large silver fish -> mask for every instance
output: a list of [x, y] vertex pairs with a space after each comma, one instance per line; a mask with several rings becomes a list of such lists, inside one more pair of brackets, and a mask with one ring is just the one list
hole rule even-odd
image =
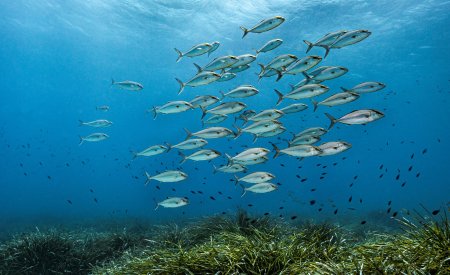
[[312, 136], [321, 136], [327, 133], [328, 131], [325, 129], [321, 127], [313, 127], [306, 129], [299, 133], [294, 135], [295, 138], [299, 137]]
[[278, 96], [278, 100], [276, 104], [277, 105], [279, 105], [283, 99], [287, 98], [295, 100], [309, 98], [317, 96], [326, 93], [330, 89], [326, 86], [321, 84], [307, 84], [296, 89], [284, 95], [279, 91], [276, 88], [275, 91]]
[[89, 122], [84, 122], [80, 120], [79, 119], [80, 125], [81, 126], [88, 126], [98, 128], [108, 127], [112, 125], [113, 123], [110, 121], [103, 119], [99, 119], [101, 120], [97, 120]]
[[220, 46], [220, 42], [216, 41], [214, 42], [212, 42], [211, 45], [212, 46], [208, 52], [208, 56], [216, 50], [218, 50], [216, 49]]
[[177, 62], [179, 62], [180, 61], [182, 57], [186, 56], [191, 57], [202, 55], [209, 52], [211, 50], [212, 46], [211, 44], [207, 43], [203, 43], [196, 45], [184, 53], [183, 53], [179, 50], [176, 48], [173, 49], [178, 53], [178, 57], [176, 61]]
[[159, 113], [164, 114], [170, 114], [184, 112], [191, 109], [194, 109], [193, 105], [188, 102], [184, 101], [172, 101], [165, 104], [166, 105], [156, 107], [154, 106], [152, 110], [153, 112], [154, 119], [156, 119], [156, 118]]
[[330, 124], [328, 128], [329, 129], [333, 127], [335, 123], [339, 122], [340, 123], [352, 125], [355, 124], [366, 124], [384, 117], [384, 115], [382, 112], [372, 109], [365, 109], [361, 110], [356, 110], [349, 113], [338, 119], [335, 118], [331, 115], [327, 113], [324, 114], [330, 119]]
[[276, 177], [272, 174], [267, 172], [255, 172], [238, 179], [237, 175], [236, 177], [235, 175], [235, 180], [236, 184], [240, 181], [246, 182], [249, 183], [260, 183], [269, 181], [275, 178]]
[[224, 127], [211, 127], [204, 129], [194, 133], [191, 133], [189, 130], [185, 129], [186, 133], [187, 133], [186, 140], [190, 138], [192, 136], [208, 139], [218, 138], [225, 137], [232, 135], [235, 136], [234, 132]]
[[244, 38], [249, 32], [256, 33], [260, 33], [268, 31], [273, 29], [277, 27], [285, 21], [285, 20], [286, 19], [281, 16], [275, 16], [275, 17], [263, 20], [254, 26], [250, 29], [248, 29], [242, 26], [240, 27], [243, 31], [244, 32], [242, 38]]
[[354, 44], [359, 42], [365, 39], [371, 35], [371, 32], [367, 30], [353, 30], [355, 31], [350, 31], [346, 33], [341, 36], [333, 43], [328, 47], [330, 48], [340, 48]]
[[156, 210], [161, 206], [167, 208], [175, 208], [185, 206], [189, 204], [189, 202], [188, 198], [184, 197], [168, 197], [168, 198], [162, 201], [157, 203], [157, 205], [155, 209]]
[[239, 98], [244, 98], [249, 97], [255, 95], [259, 93], [258, 89], [251, 85], [241, 85], [226, 93], [221, 92], [222, 96], [222, 100], [224, 97]]
[[262, 120], [264, 121], [259, 121], [252, 124], [242, 129], [238, 128], [240, 127], [236, 127], [237, 129], [237, 133], [236, 138], [242, 134], [244, 132], [250, 133], [253, 134], [260, 134], [262, 133], [271, 131], [276, 129], [283, 125], [280, 122], [276, 120]]
[[258, 113], [250, 118], [248, 119], [251, 121], [255, 121], [274, 120], [279, 118], [283, 116], [284, 114], [281, 110], [273, 109], [267, 109], [269, 110], [260, 111], [262, 112]]
[[237, 67], [233, 67], [227, 70], [225, 73], [233, 73], [235, 74], [246, 70], [250, 68], [250, 65], [246, 64], [238, 66]]
[[163, 145], [153, 145], [141, 151], [142, 152], [133, 153], [133, 159], [140, 156], [146, 156], [144, 157], [151, 156], [152, 156], [164, 153], [164, 152], [168, 152], [171, 148]]
[[221, 100], [218, 97], [209, 95], [204, 95], [202, 96], [198, 96], [189, 102], [193, 107], [194, 108], [203, 107], [207, 107], [216, 103]]
[[272, 50], [280, 46], [283, 42], [283, 40], [281, 39], [274, 39], [269, 41], [265, 44], [258, 50], [256, 50], [256, 53], [257, 55], [262, 52], [267, 52]]
[[187, 150], [200, 148], [208, 144], [208, 143], [206, 140], [202, 139], [189, 139], [172, 146], [172, 145], [166, 143], [166, 144], [169, 149], [174, 148], [181, 150]]
[[306, 71], [312, 68], [321, 62], [322, 58], [318, 56], [308, 56], [296, 61], [283, 70], [281, 72], [278, 77], [276, 81], [279, 81], [283, 76], [287, 74], [294, 75], [305, 72]]
[[268, 157], [266, 156], [262, 156], [264, 157], [260, 157], [249, 160], [243, 161], [236, 160], [235, 163], [241, 164], [246, 166], [260, 164], [264, 163], [268, 161]]
[[209, 63], [203, 67], [202, 67], [195, 63], [194, 64], [198, 71], [198, 73], [200, 73], [204, 71], [214, 71], [224, 69], [230, 67], [236, 63], [238, 62], [238, 58], [235, 56], [227, 55], [229, 56], [224, 56], [216, 58]]
[[242, 189], [243, 187], [243, 192], [241, 196], [242, 198], [246, 193], [248, 191], [255, 193], [266, 193], [274, 191], [278, 189], [278, 186], [272, 183], [264, 182], [263, 183], [259, 183], [247, 188], [241, 185]]
[[359, 94], [352, 92], [342, 92], [344, 93], [339, 93], [334, 95], [327, 98], [322, 101], [318, 102], [311, 100], [314, 106], [314, 110], [315, 112], [318, 106], [319, 105], [323, 105], [331, 107], [332, 106], [336, 106], [344, 104], [355, 101], [359, 98]]
[[207, 113], [214, 114], [218, 114], [225, 115], [237, 113], [241, 111], [247, 107], [244, 103], [240, 102], [232, 101], [234, 102], [226, 102], [219, 105], [218, 106], [208, 110], [202, 108], [202, 120]]
[[185, 86], [195, 87], [209, 84], [221, 78], [221, 75], [218, 74], [214, 72], [207, 71], [196, 74], [193, 78], [188, 81], [184, 83], [180, 80], [181, 79], [175, 78], [180, 85], [180, 90], [179, 88], [178, 94], [182, 93], [183, 89], [184, 90]]
[[232, 65], [231, 64], [231, 68], [233, 68], [249, 64], [256, 60], [256, 56], [251, 54], [242, 54], [244, 55], [237, 56], [238, 61]]
[[146, 171], [145, 174], [147, 178], [147, 179], [145, 183], [146, 186], [151, 180], [155, 180], [161, 182], [166, 182], [164, 183], [171, 182], [178, 182], [187, 179], [188, 175], [185, 173], [181, 171], [177, 170], [170, 170], [163, 172], [154, 176], [150, 176]]
[[262, 157], [266, 155], [271, 151], [265, 148], [260, 147], [258, 148], [251, 148], [244, 151], [240, 153], [233, 157], [230, 157], [230, 156], [226, 154], [226, 156], [228, 159], [229, 163], [233, 163], [236, 161], [246, 161], [257, 158]]
[[348, 89], [341, 87], [342, 90], [346, 92], [351, 92], [359, 94], [365, 93], [369, 93], [378, 91], [384, 88], [385, 88], [385, 84], [378, 82], [364, 82], [357, 85], [350, 89]]
[[297, 60], [297, 56], [290, 54], [284, 54], [279, 56], [278, 56], [271, 60], [267, 65], [259, 64], [261, 68], [259, 75], [263, 75], [266, 71], [270, 69], [274, 69], [278, 71], [278, 73], [282, 73], [281, 72], [282, 67], [286, 67], [288, 66]]
[[143, 89], [144, 88], [143, 85], [137, 82], [127, 80], [125, 81], [117, 82], [112, 79], [111, 81], [111, 85], [120, 89], [132, 91], [139, 91]]
[[305, 136], [295, 137], [292, 141], [288, 142], [289, 146], [290, 147], [300, 145], [311, 145], [321, 140], [320, 136], [316, 136], [308, 135], [309, 136]]
[[233, 164], [221, 166], [222, 167], [217, 167], [213, 165], [214, 169], [214, 174], [218, 172], [228, 173], [232, 173], [245, 172], [247, 171], [246, 167], [244, 165], [236, 163], [233, 163]]
[[220, 156], [222, 154], [221, 153], [215, 150], [207, 149], [202, 149], [204, 150], [200, 150], [188, 156], [185, 156], [183, 153], [179, 152], [179, 155], [182, 156], [181, 164], [183, 164], [186, 160], [201, 161], [208, 161], [216, 158]]
[[105, 140], [110, 137], [106, 134], [102, 133], [94, 133], [82, 138], [80, 135], [80, 141], [79, 145], [82, 145], [85, 141], [92, 142], [97, 142]]
[[322, 151], [322, 153], [318, 156], [327, 156], [337, 154], [345, 151], [351, 148], [352, 146], [351, 144], [343, 141], [338, 141], [336, 142], [328, 142], [318, 146]]
[[235, 78], [237, 76], [236, 73], [230, 72], [225, 72], [221, 74], [221, 78], [216, 81], [219, 82], [223, 82], [228, 81]]
[[229, 117], [226, 115], [218, 114], [210, 117], [203, 121], [202, 119], [202, 127], [204, 127], [204, 124], [216, 124], [224, 121]]
[[271, 137], [284, 133], [286, 130], [286, 128], [282, 126], [279, 127], [271, 131], [255, 134], [254, 133], [253, 144], [259, 138], [266, 138]]
[[301, 72], [305, 77], [307, 79], [307, 83], [310, 83], [311, 80], [318, 81], [322, 82], [322, 81], [334, 79], [343, 75], [347, 73], [348, 69], [344, 67], [334, 66], [336, 67], [330, 67], [326, 69], [320, 71], [320, 72], [313, 76], [310, 75], [305, 72]]
[[337, 39], [349, 31], [342, 30], [338, 31], [326, 34], [326, 35], [318, 40], [314, 43], [311, 42], [306, 40], [303, 40], [306, 45], [307, 43], [308, 49], [307, 47], [306, 53], [308, 53], [312, 48], [316, 46], [325, 48], [327, 50], [325, 56], [325, 58], [328, 54], [329, 50], [329, 46], [333, 44]]
[[300, 158], [314, 156], [318, 155], [322, 152], [320, 148], [316, 146], [308, 145], [298, 145], [290, 147], [280, 150], [276, 145], [272, 143], [272, 147], [273, 146], [276, 153], [275, 154], [273, 158], [275, 158], [281, 153], [297, 157], [302, 157]]
[[285, 114], [290, 114], [300, 112], [307, 109], [308, 107], [309, 106], [303, 103], [294, 103], [279, 110], [281, 111]]

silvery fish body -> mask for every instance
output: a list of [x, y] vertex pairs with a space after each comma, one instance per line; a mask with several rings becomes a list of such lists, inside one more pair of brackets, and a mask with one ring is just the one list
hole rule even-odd
[[247, 64], [243, 64], [245, 65], [236, 66], [238, 67], [233, 67], [227, 70], [226, 73], [236, 73], [244, 71], [250, 68], [251, 67]]
[[273, 144], [276, 153], [274, 157], [275, 158], [281, 153], [297, 157], [309, 157], [318, 155], [322, 152], [321, 149], [316, 146], [310, 145], [298, 145], [289, 147], [285, 149], [280, 150]]
[[183, 53], [179, 50], [176, 48], [173, 49], [178, 53], [178, 57], [176, 61], [177, 62], [179, 62], [180, 61], [182, 57], [186, 56], [191, 57], [202, 55], [209, 52], [211, 50], [212, 46], [211, 44], [207, 43], [203, 43], [196, 45], [184, 53]]
[[266, 138], [271, 137], [284, 133], [286, 130], [286, 128], [282, 126], [279, 127], [271, 131], [255, 134], [254, 133], [254, 137], [253, 142], [254, 142], [259, 138]]
[[184, 112], [191, 109], [194, 109], [193, 104], [192, 106], [189, 102], [183, 101], [172, 101], [162, 106], [157, 107], [153, 107], [154, 118], [156, 118], [158, 113], [166, 114], [170, 114]]
[[101, 105], [103, 106], [97, 106], [96, 109], [97, 110], [106, 112], [109, 111], [110, 107], [106, 105]]
[[384, 88], [385, 88], [385, 84], [378, 82], [364, 82], [357, 85], [350, 89], [346, 89], [342, 87], [340, 88], [346, 92], [351, 92], [359, 94], [365, 93], [369, 93], [378, 91]]
[[102, 133], [94, 133], [84, 137], [80, 137], [80, 141], [79, 145], [81, 145], [85, 142], [83, 141], [93, 142], [97, 142], [105, 140], [110, 137], [106, 134]]
[[371, 109], [365, 109], [361, 110], [356, 110], [349, 113], [338, 119], [334, 118], [334, 117], [327, 113], [324, 114], [330, 119], [330, 124], [329, 129], [337, 122], [338, 122], [351, 125], [356, 124], [364, 124], [375, 121], [379, 119], [384, 117], [383, 113], [379, 111]]
[[284, 18], [280, 16], [275, 16], [275, 17], [267, 19], [261, 21], [250, 29], [246, 29], [246, 28], [242, 26], [240, 27], [243, 31], [244, 32], [242, 38], [244, 38], [249, 32], [256, 33], [260, 33], [268, 31], [273, 29], [277, 27], [285, 21], [285, 18]]
[[[317, 81], [322, 81], [334, 79], [343, 75], [347, 73], [348, 71], [348, 69], [343, 67], [339, 67], [337, 66], [335, 67], [331, 67], [323, 70], [318, 73], [314, 76], [312, 78]], [[306, 78], [311, 78], [310, 76], [308, 74], [304, 73], [304, 74]]]
[[177, 197], [169, 197], [167, 199], [157, 203], [157, 207], [154, 209], [156, 210], [161, 206], [167, 208], [175, 208], [185, 206], [189, 204], [189, 200], [187, 198]]
[[247, 188], [244, 188], [244, 193], [240, 196], [243, 197], [246, 193], [248, 191], [255, 193], [260, 193], [258, 194], [266, 193], [274, 191], [278, 189], [278, 186], [272, 183], [264, 182], [263, 183], [259, 183]]
[[293, 85], [291, 83], [291, 91], [292, 91], [301, 87], [308, 84], [319, 84], [323, 81], [317, 80], [316, 80], [313, 78], [307, 78], [303, 79], [297, 83]]
[[351, 92], [342, 92], [344, 93], [339, 93], [329, 97], [324, 100], [320, 102], [318, 102], [312, 101], [312, 102], [314, 106], [314, 111], [317, 109], [318, 105], [332, 106], [336, 106], [344, 104], [355, 101], [359, 98], [359, 94]]
[[228, 136], [233, 135], [234, 137], [234, 132], [224, 127], [210, 127], [194, 133], [189, 132], [186, 128], [185, 130], [187, 134], [186, 140], [187, 139], [188, 139], [192, 136], [194, 136], [207, 139], [219, 138]]
[[281, 111], [276, 109], [270, 109], [262, 111], [248, 119], [251, 121], [256, 121], [273, 120], [277, 119], [283, 116], [285, 114]]
[[306, 135], [308, 136], [304, 136], [296, 137], [291, 141], [289, 143], [289, 147], [300, 145], [310, 145], [319, 141], [320, 141], [321, 138], [318, 136]]
[[84, 122], [80, 120], [80, 125], [84, 126], [88, 126], [98, 128], [108, 127], [112, 125], [113, 123], [110, 121], [103, 119], [99, 119], [101, 120], [97, 120], [89, 122]]
[[267, 154], [271, 151], [265, 148], [251, 148], [244, 151], [233, 157], [232, 158], [227, 155], [230, 161], [246, 161], [257, 158], [267, 155]]
[[341, 141], [336, 141], [338, 142], [328, 142], [318, 146], [322, 151], [322, 153], [318, 156], [327, 156], [337, 154], [345, 151], [351, 148], [353, 146], [349, 143]]
[[355, 31], [350, 31], [344, 34], [337, 39], [334, 43], [330, 45], [330, 48], [340, 48], [354, 44], [359, 42], [365, 39], [372, 34], [371, 33], [371, 32], [367, 30], [353, 30]]
[[234, 64], [230, 67], [233, 68], [249, 64], [256, 60], [256, 56], [251, 54], [242, 54], [244, 55], [237, 56], [238, 61], [234, 63]]
[[342, 30], [340, 31], [338, 31], [326, 34], [326, 35], [318, 40], [314, 43], [310, 42], [306, 40], [302, 40], [308, 45], [306, 52], [307, 53], [315, 46], [324, 47], [328, 47], [334, 43], [337, 39], [349, 31]]
[[210, 117], [204, 121], [201, 122], [204, 124], [216, 124], [224, 121], [229, 117], [226, 115], [217, 114], [219, 115], [214, 115]]
[[168, 151], [169, 150], [168, 147], [167, 147], [163, 145], [154, 145], [145, 149], [140, 152], [134, 154], [134, 156], [135, 158], [139, 156], [152, 156], [160, 154]]
[[289, 74], [293, 75], [304, 72], [312, 68], [321, 62], [322, 58], [318, 56], [307, 56], [293, 63], [288, 67], [286, 69], [283, 73], [284, 74]]
[[279, 70], [283, 67], [287, 67], [288, 66], [297, 60], [297, 58], [295, 55], [289, 54], [285, 54], [276, 57], [273, 59], [266, 65], [265, 66], [261, 64], [262, 70], [260, 73], [261, 74], [265, 71], [269, 69], [272, 69]]
[[236, 163], [241, 164], [246, 166], [260, 164], [264, 163], [268, 161], [268, 157], [266, 156], [262, 156], [264, 157], [260, 157], [244, 161], [238, 160], [237, 160], [233, 163]]
[[236, 163], [233, 163], [233, 164], [222, 166], [218, 168], [214, 166], [214, 173], [220, 172], [227, 173], [231, 173], [246, 172], [247, 169], [246, 168], [244, 165]]
[[276, 105], [280, 104], [283, 99], [286, 98], [293, 99], [295, 100], [309, 98], [317, 96], [326, 93], [330, 89], [326, 86], [321, 84], [308, 84], [303, 86], [302, 86], [284, 95], [282, 93], [275, 89], [275, 93], [276, 92], [278, 96], [278, 100]]
[[244, 98], [249, 97], [255, 95], [259, 93], [258, 89], [251, 85], [241, 85], [232, 90], [227, 93], [222, 93], [222, 97], [240, 98]]
[[243, 181], [249, 183], [260, 183], [269, 181], [275, 178], [276, 177], [272, 174], [267, 172], [255, 172], [240, 178], [239, 178], [235, 176], [235, 179], [236, 183], [240, 181]]
[[216, 41], [211, 43], [211, 47], [208, 52], [208, 56], [216, 50], [218, 50], [216, 49], [220, 46], [220, 42]]
[[171, 148], [175, 148], [181, 150], [187, 150], [200, 148], [208, 144], [208, 143], [206, 140], [202, 139], [189, 139], [172, 146], [169, 147]]
[[307, 109], [308, 107], [309, 106], [303, 103], [294, 103], [296, 104], [292, 104], [281, 109], [279, 110], [285, 114], [290, 114], [300, 112]]
[[139, 91], [143, 89], [144, 88], [143, 85], [137, 82], [127, 80], [125, 81], [117, 82], [112, 79], [111, 85], [116, 87], [120, 89], [132, 91]]
[[239, 116], [235, 118], [235, 121], [239, 119], [241, 120], [248, 121], [250, 117], [254, 116], [257, 113], [253, 110], [245, 110], [244, 112], [239, 115]]
[[258, 54], [262, 52], [267, 52], [272, 50], [280, 46], [283, 42], [283, 40], [281, 39], [274, 39], [269, 41], [265, 44], [258, 50], [255, 52]]
[[207, 107], [216, 103], [221, 100], [218, 97], [209, 95], [204, 95], [202, 96], [198, 96], [189, 102], [193, 107], [194, 108], [203, 107]]
[[232, 102], [227, 102], [223, 103], [218, 106], [208, 110], [202, 109], [203, 113], [202, 118], [208, 113], [213, 114], [219, 114], [224, 115], [237, 113], [241, 111], [247, 107], [244, 103], [234, 101]]
[[295, 138], [299, 137], [312, 136], [321, 136], [327, 133], [328, 131], [325, 129], [321, 127], [313, 127], [306, 129], [299, 133], [295, 135]]
[[222, 73], [220, 79], [217, 80], [217, 82], [223, 82], [228, 81], [236, 77], [236, 74], [231, 72], [224, 72], [226, 73]]
[[147, 185], [151, 180], [155, 180], [161, 182], [178, 182], [187, 179], [188, 175], [185, 173], [181, 171], [177, 170], [170, 170], [163, 172], [154, 176], [150, 176], [146, 171], [145, 173], [147, 180], [145, 184]]
[[204, 150], [200, 150], [188, 156], [183, 156], [181, 163], [183, 163], [187, 160], [200, 161], [208, 161], [218, 157], [222, 154], [221, 153], [215, 150], [207, 149], [202, 149]]
[[180, 80], [181, 79], [175, 78], [176, 79], [180, 86], [178, 93], [179, 94], [184, 90], [185, 86], [188, 86], [195, 87], [209, 84], [221, 78], [221, 75], [218, 74], [214, 72], [207, 71], [196, 74], [195, 76], [185, 83]]
[[269, 120], [262, 120], [264, 121], [259, 121], [254, 123], [247, 127], [242, 129], [238, 129], [238, 136], [241, 132], [245, 132], [254, 134], [258, 134], [274, 130], [278, 128], [282, 125], [279, 121], [273, 120], [267, 121]]
[[216, 58], [209, 63], [203, 67], [201, 67], [198, 65], [194, 63], [199, 73], [203, 71], [214, 71], [224, 69], [230, 67], [236, 63], [238, 62], [238, 58], [235, 56], [227, 55], [229, 56], [224, 56]]

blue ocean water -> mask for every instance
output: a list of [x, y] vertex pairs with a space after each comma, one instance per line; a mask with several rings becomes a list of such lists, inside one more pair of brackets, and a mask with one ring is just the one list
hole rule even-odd
[[[88, 221], [135, 218], [151, 222], [176, 221], [223, 213], [234, 213], [239, 207], [256, 214], [268, 213], [288, 219], [292, 216], [317, 220], [333, 220], [343, 224], [366, 219], [375, 212], [389, 219], [393, 213], [422, 207], [446, 211], [450, 195], [450, 130], [449, 102], [450, 96], [449, 52], [450, 34], [450, 1], [205, 1], [47, 1], [3, 1], [0, 5], [0, 76], [1, 82], [0, 107], [0, 230], [47, 224], [76, 224]], [[277, 83], [273, 77], [257, 81], [258, 63], [266, 64], [277, 55], [290, 53], [300, 57], [306, 57], [304, 39], [315, 41], [327, 33], [344, 29], [369, 29], [373, 34], [361, 42], [341, 49], [333, 49], [319, 66], [344, 66], [350, 70], [346, 75], [323, 83], [332, 88], [321, 99], [339, 91], [341, 86], [349, 88], [364, 81], [380, 81], [388, 86], [379, 92], [364, 95], [355, 102], [330, 108], [322, 106], [315, 113], [309, 100], [298, 101], [309, 105], [308, 110], [281, 118], [288, 131], [279, 138], [261, 139], [254, 143], [248, 133], [236, 139], [211, 139], [207, 147], [232, 155], [245, 150], [243, 146], [271, 148], [269, 140], [284, 148], [291, 135], [309, 127], [327, 127], [329, 123], [324, 111], [339, 117], [353, 110], [371, 108], [385, 112], [385, 118], [366, 125], [336, 125], [321, 141], [345, 140], [354, 146], [349, 150], [334, 156], [306, 158], [302, 160], [287, 156], [272, 159], [273, 151], [267, 163], [249, 167], [249, 172], [266, 171], [277, 176], [273, 182], [280, 184], [277, 191], [265, 194], [248, 193], [241, 198], [242, 189], [234, 184], [232, 174], [213, 174], [213, 166], [226, 164], [226, 157], [221, 157], [209, 163], [188, 161], [182, 165], [176, 149], [157, 156], [133, 159], [133, 153], [152, 145], [181, 142], [185, 137], [184, 127], [194, 132], [202, 128], [200, 109], [172, 115], [159, 115], [156, 120], [145, 111], [173, 100], [190, 100], [199, 95], [219, 95], [219, 91], [227, 91], [241, 84], [252, 84], [260, 90], [259, 95], [241, 100], [250, 108], [259, 111], [274, 107], [277, 99], [274, 88], [287, 93], [291, 85], [303, 79], [303, 75], [285, 76]], [[273, 38], [281, 38], [285, 42], [273, 51], [260, 54], [249, 70], [242, 72], [233, 80], [193, 88], [188, 86], [181, 95], [176, 95], [179, 87], [174, 77], [187, 81], [197, 72], [192, 62], [204, 65], [217, 56], [251, 53]], [[151, 183], [145, 187], [145, 171], [151, 174], [179, 167], [190, 176], [180, 183]], [[211, 56], [185, 57], [177, 63], [174, 47], [184, 51], [199, 43], [218, 41], [222, 44]], [[239, 26], [251, 27], [261, 20], [276, 15], [282, 15], [287, 20], [277, 28], [261, 34], [250, 33], [243, 39]], [[157, 202], [172, 196], [187, 196], [191, 202], [187, 207], [154, 210]], [[111, 79], [137, 81], [145, 86], [139, 93], [111, 88]], [[79, 126], [79, 120], [89, 121], [106, 118], [115, 124], [101, 130]], [[98, 131], [107, 133], [111, 137], [103, 142], [79, 144], [79, 138]], [[309, 54], [324, 55], [323, 48], [313, 48]], [[234, 119], [230, 118], [220, 126], [232, 128]], [[102, 105], [111, 106], [107, 113], [95, 109]], [[385, 213], [390, 200], [392, 212]], [[295, 102], [286, 100], [281, 107]]]

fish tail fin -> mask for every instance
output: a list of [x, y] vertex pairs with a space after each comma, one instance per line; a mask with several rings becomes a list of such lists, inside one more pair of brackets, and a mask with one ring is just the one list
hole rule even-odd
[[280, 152], [279, 148], [273, 143], [271, 141], [271, 144], [275, 151], [275, 154], [273, 158], [275, 159], [275, 158], [279, 156]]
[[264, 65], [260, 63], [257, 64], [261, 67], [261, 70], [259, 74], [258, 75], [260, 79], [262, 75], [263, 75], [265, 71], [266, 70]]
[[155, 211], [159, 208], [160, 204], [158, 203], [157, 202], [155, 209], [154, 208]]
[[249, 33], [248, 29], [244, 28], [246, 27], [240, 26], [240, 29], [244, 32], [242, 38], [243, 38]]
[[180, 90], [179, 88], [178, 94], [181, 94], [185, 87], [185, 83], [183, 83], [180, 79], [176, 78], [175, 78], [180, 85]]
[[243, 197], [246, 193], [247, 190], [246, 189], [244, 186], [245, 185], [239, 184], [242, 189], [242, 192], [241, 197]]
[[179, 150], [178, 155], [183, 158], [182, 159], [180, 162], [180, 164], [183, 164], [187, 159], [185, 155], [180, 151]]
[[306, 72], [302, 72], [302, 73], [306, 79], [305, 85], [310, 83], [311, 79], [312, 79], [311, 76], [309, 76]]
[[239, 181], [239, 179], [235, 174], [233, 180], [235, 183], [235, 185], [237, 185]]
[[198, 65], [199, 64], [193, 63], [197, 70], [197, 74], [198, 73], [202, 72], [202, 68]]
[[308, 46], [308, 47], [306, 51], [307, 54], [310, 50], [311, 50], [314, 45], [312, 42], [305, 40], [302, 41]]
[[186, 140], [188, 140], [191, 136], [192, 138], [192, 133], [186, 128], [184, 128], [185, 131], [187, 135], [185, 139]]
[[291, 84], [288, 85], [292, 88], [290, 89], [293, 90], [295, 89], [295, 85]]
[[225, 152], [225, 156], [227, 159], [227, 165], [231, 165], [233, 162], [232, 157], [226, 153]]
[[213, 173], [214, 174], [216, 174], [218, 172], [218, 168], [213, 164], [213, 170], [214, 168]]
[[167, 148], [166, 152], [168, 152], [172, 149], [172, 145], [167, 142], [165, 142], [165, 144]]
[[329, 129], [331, 129], [337, 121], [336, 118], [335, 118], [331, 115], [329, 113], [325, 113], [325, 115], [329, 118], [330, 122], [330, 124], [328, 128]]
[[225, 93], [221, 91], [218, 92], [221, 94], [220, 102], [221, 101], [225, 98]]
[[152, 108], [153, 118], [155, 120], [157, 116], [157, 109], [154, 105]]
[[138, 156], [137, 152], [133, 151], [131, 151], [132, 155], [133, 155], [132, 160], [135, 160]]
[[84, 138], [80, 136], [79, 135], [80, 140], [79, 145], [80, 146], [83, 144], [84, 140]]
[[145, 175], [147, 179], [146, 180], [145, 185], [147, 186], [150, 181], [151, 181], [151, 177], [148, 173], [148, 172], [145, 171]]
[[282, 78], [284, 74], [283, 75], [282, 71], [276, 70], [277, 74], [277, 78], [276, 81], [277, 82]]
[[207, 110], [202, 106], [200, 106], [202, 113], [201, 119], [202, 119], [206, 116], [207, 112]]
[[257, 141], [258, 137], [256, 134], [253, 134], [254, 138], [253, 136], [253, 143], [255, 143]]
[[112, 77], [111, 79], [111, 85], [112, 87], [115, 83], [115, 81]]
[[311, 103], [312, 103], [314, 107], [313, 112], [315, 112], [317, 110], [318, 106], [318, 102], [313, 99], [311, 99]]
[[79, 126], [83, 126], [84, 124], [85, 123], [81, 120], [77, 120], [79, 121]]
[[276, 105], [279, 105], [283, 99], [283, 94], [279, 91], [276, 89], [274, 89], [274, 90], [278, 96], [278, 99]]
[[344, 92], [348, 92], [349, 90], [343, 87], [340, 87], [342, 91], [343, 90]]
[[322, 46], [326, 51], [324, 56], [324, 60], [326, 58], [330, 51], [330, 47], [328, 46]]
[[183, 56], [182, 52], [180, 51], [176, 48], [173, 49], [178, 53], [178, 57], [176, 61], [177, 62], [179, 62]]
[[235, 124], [233, 125], [235, 129], [236, 127], [237, 132], [235, 134], [235, 139], [239, 137], [242, 133], [242, 129], [240, 128]]

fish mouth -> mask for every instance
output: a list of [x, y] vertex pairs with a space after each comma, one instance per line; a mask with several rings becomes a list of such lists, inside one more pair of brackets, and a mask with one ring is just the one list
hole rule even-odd
[[275, 18], [280, 20], [285, 21], [285, 18], [281, 16], [275, 16]]
[[381, 117], [384, 117], [385, 116], [383, 112], [382, 114], [382, 112], [377, 110], [372, 110]]
[[341, 70], [346, 72], [350, 71], [346, 68], [344, 67], [337, 67]]

